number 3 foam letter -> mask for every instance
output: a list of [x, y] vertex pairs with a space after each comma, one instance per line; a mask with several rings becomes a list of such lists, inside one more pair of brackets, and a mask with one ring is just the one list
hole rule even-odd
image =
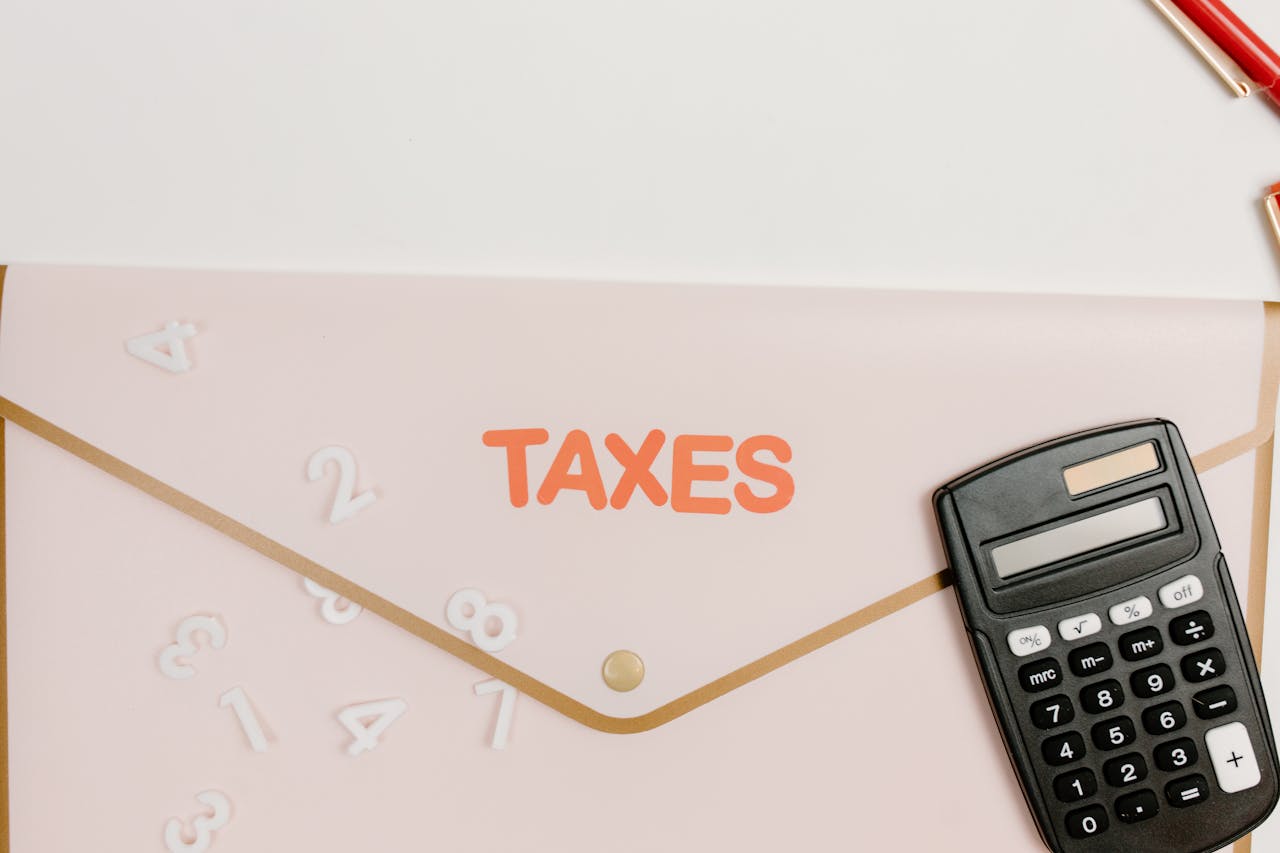
[[179, 657], [187, 658], [199, 651], [193, 639], [196, 632], [203, 632], [208, 636], [210, 646], [215, 649], [222, 649], [226, 642], [226, 630], [219, 620], [214, 616], [196, 615], [187, 618], [180, 623], [176, 636], [176, 642], [166, 647], [159, 656], [159, 668], [164, 675], [173, 679], [188, 679], [196, 674], [196, 669], [189, 664], [177, 662]]
[[182, 822], [176, 818], [172, 818], [166, 823], [164, 835], [166, 845], [170, 853], [205, 853], [211, 845], [213, 832], [227, 824], [230, 818], [231, 806], [229, 799], [219, 791], [209, 790], [197, 795], [195, 799], [213, 810], [212, 816], [202, 815], [193, 819], [191, 823], [196, 838], [191, 842], [184, 841], [182, 837]]

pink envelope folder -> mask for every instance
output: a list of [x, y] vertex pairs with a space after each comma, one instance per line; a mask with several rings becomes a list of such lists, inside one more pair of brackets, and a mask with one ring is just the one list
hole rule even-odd
[[[1177, 423], [1193, 455], [1257, 643], [1261, 635], [1272, 437], [1280, 362], [1280, 310], [1255, 302], [201, 272], [13, 266], [4, 274], [0, 322], [0, 415], [3, 419], [9, 838], [13, 851], [164, 850], [170, 820], [183, 843], [216, 851], [469, 849], [577, 851], [875, 849], [1018, 851], [1041, 849], [967, 649], [929, 502], [935, 486], [1023, 445], [1106, 423], [1161, 416]], [[368, 739], [339, 718], [344, 709], [398, 699], [399, 714]], [[217, 622], [223, 643], [200, 625], [167, 668], [158, 664], [194, 616]]]

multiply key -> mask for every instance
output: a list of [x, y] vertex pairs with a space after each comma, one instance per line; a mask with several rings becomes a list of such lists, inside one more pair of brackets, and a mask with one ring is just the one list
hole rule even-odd
[[1198, 683], [1218, 678], [1226, 672], [1226, 664], [1224, 654], [1216, 647], [1191, 654], [1183, 658], [1181, 667], [1184, 676], [1189, 682]]

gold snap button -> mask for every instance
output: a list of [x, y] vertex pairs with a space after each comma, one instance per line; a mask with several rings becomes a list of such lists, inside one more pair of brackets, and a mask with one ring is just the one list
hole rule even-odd
[[619, 650], [613, 652], [606, 657], [602, 667], [602, 675], [607, 686], [616, 691], [625, 692], [635, 689], [642, 681], [645, 673], [644, 664], [641, 658], [633, 652], [625, 650]]

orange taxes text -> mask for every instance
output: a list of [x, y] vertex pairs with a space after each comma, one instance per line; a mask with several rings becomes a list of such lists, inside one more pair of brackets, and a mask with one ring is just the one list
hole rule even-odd
[[[597, 510], [625, 508], [635, 498], [682, 513], [729, 514], [735, 505], [752, 513], [772, 513], [787, 507], [794, 495], [796, 483], [786, 467], [793, 457], [788, 442], [773, 435], [755, 435], [738, 443], [728, 435], [676, 435], [670, 442], [670, 465], [654, 466], [669, 439], [661, 430], [652, 429], [636, 447], [615, 433], [608, 434], [599, 448], [586, 432], [574, 429], [565, 435], [547, 471], [531, 471], [528, 448], [549, 443], [550, 435], [544, 428], [489, 430], [482, 435], [484, 445], [505, 450], [509, 500], [515, 508], [529, 504], [531, 475], [538, 481], [536, 500], [549, 506], [564, 492], [584, 493], [590, 506]], [[601, 472], [600, 459], [605, 452], [622, 468], [615, 482], [607, 485]]]

